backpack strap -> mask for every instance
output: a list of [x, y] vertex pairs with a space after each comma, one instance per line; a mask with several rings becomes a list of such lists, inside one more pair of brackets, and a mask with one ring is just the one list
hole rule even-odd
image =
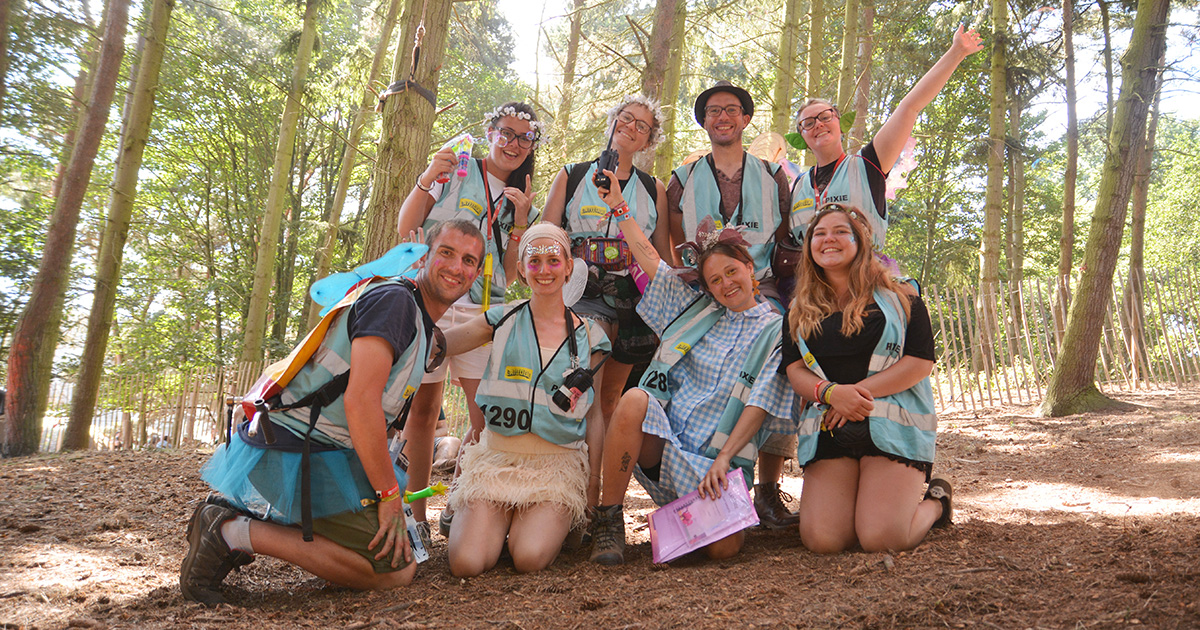
[[[579, 186], [582, 182], [591, 166], [596, 161], [582, 162], [569, 165], [566, 169], [568, 173], [568, 177], [566, 185], [566, 195], [564, 199], [569, 200], [573, 198]], [[566, 230], [568, 226], [566, 212], [565, 211], [561, 220], [561, 227]]]
[[651, 199], [652, 203], [657, 204], [657, 185], [658, 183], [655, 177], [641, 170], [634, 167], [634, 171], [639, 178], [642, 184], [647, 190]]

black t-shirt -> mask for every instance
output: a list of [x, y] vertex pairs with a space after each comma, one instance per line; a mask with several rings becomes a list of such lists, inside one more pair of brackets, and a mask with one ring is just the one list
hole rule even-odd
[[363, 337], [381, 337], [391, 345], [393, 352], [393, 365], [414, 340], [417, 328], [416, 323], [420, 317], [427, 335], [434, 325], [427, 314], [418, 307], [410, 290], [402, 285], [389, 284], [374, 288], [358, 299], [351, 307], [348, 314], [347, 329], [351, 340]]
[[[872, 140], [859, 151], [859, 155], [868, 163], [865, 168], [869, 186], [875, 206], [881, 218], [886, 218], [886, 185], [887, 171], [883, 170], [879, 164], [880, 161]], [[829, 184], [836, 169], [837, 160], [826, 165], [816, 167], [814, 175], [815, 189], [822, 190]]]
[[[882, 312], [876, 304], [870, 303], [863, 319], [863, 326], [858, 334], [848, 338], [841, 334], [842, 312], [835, 312], [824, 320], [820, 330], [804, 340], [825, 373], [827, 379], [836, 383], [857, 383], [867, 377], [872, 354], [882, 335], [886, 321]], [[902, 355], [935, 361], [935, 349], [931, 323], [927, 309], [922, 299], [915, 295], [911, 297], [911, 313], [908, 322]], [[790, 327], [785, 324], [781, 363], [778, 371], [784, 375], [788, 366], [801, 358], [798, 346], [791, 337]]]

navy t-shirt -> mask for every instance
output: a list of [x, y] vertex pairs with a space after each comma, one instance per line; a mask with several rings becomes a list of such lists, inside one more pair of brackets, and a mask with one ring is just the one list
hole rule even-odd
[[393, 352], [393, 365], [414, 340], [419, 316], [424, 323], [423, 330], [430, 331], [434, 324], [423, 311], [418, 308], [411, 290], [401, 285], [390, 284], [374, 288], [358, 299], [351, 307], [348, 314], [347, 329], [351, 340], [363, 337], [381, 337], [391, 345]]

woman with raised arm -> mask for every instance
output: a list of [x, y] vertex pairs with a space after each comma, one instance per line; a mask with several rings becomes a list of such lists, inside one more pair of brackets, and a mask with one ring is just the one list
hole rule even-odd
[[[602, 450], [600, 446], [607, 420], [611, 417], [634, 365], [650, 360], [658, 344], [657, 336], [636, 313], [635, 307], [649, 280], [620, 239], [621, 233], [600, 196], [595, 180], [599, 160], [566, 165], [556, 176], [549, 192], [543, 217], [546, 222], [561, 226], [570, 233], [574, 255], [588, 262], [589, 282], [583, 298], [572, 307], [581, 316], [599, 324], [613, 343], [613, 356], [597, 376], [596, 391], [600, 404], [594, 409], [589, 428], [601, 438], [589, 453], [593, 474], [589, 482], [589, 505], [595, 505], [598, 498]], [[611, 138], [611, 150], [616, 152], [617, 160], [612, 169], [618, 186], [630, 203], [630, 214], [643, 232], [647, 234], [660, 256], [670, 258], [665, 189], [662, 182], [632, 165], [636, 154], [653, 151], [662, 138], [662, 111], [658, 102], [642, 95], [628, 95], [608, 112], [607, 138]]]
[[486, 419], [478, 442], [463, 447], [460, 476], [454, 482], [449, 501], [456, 515], [449, 539], [450, 572], [457, 577], [477, 576], [495, 565], [506, 542], [517, 572], [542, 570], [555, 559], [571, 527], [585, 519], [588, 470], [585, 416], [594, 400], [589, 373], [611, 347], [600, 327], [577, 316], [564, 302], [564, 287], [577, 261], [571, 259], [567, 234], [557, 226], [541, 222], [528, 230], [518, 246], [517, 279], [530, 288], [530, 299], [496, 307], [446, 333], [448, 356], [493, 342], [476, 400]]
[[796, 393], [813, 403], [806, 407], [800, 420], [798, 458], [804, 467], [804, 481], [800, 504], [800, 533], [804, 545], [816, 553], [834, 553], [860, 545], [865, 551], [904, 550], [917, 546], [931, 528], [951, 523], [951, 486], [945, 479], [931, 478], [937, 424], [929, 378], [935, 359], [931, 323], [923, 301], [909, 285], [897, 281], [873, 252], [870, 226], [857, 207], [826, 203], [807, 228], [803, 256], [798, 266], [796, 292], [789, 309], [780, 370], [785, 372]]
[[[401, 206], [398, 229], [402, 239], [422, 226], [427, 230], [436, 224], [453, 218], [473, 221], [484, 235], [486, 248], [482, 272], [468, 294], [454, 304], [436, 325], [444, 331], [481, 314], [487, 305], [503, 303], [506, 290], [515, 271], [517, 258], [510, 244], [517, 243], [536, 215], [531, 184], [536, 148], [544, 130], [531, 105], [509, 101], [487, 115], [488, 157], [467, 160], [465, 177], [458, 176], [459, 159], [451, 147], [438, 151]], [[433, 459], [435, 433], [447, 374], [464, 389], [471, 427], [464, 440], [474, 442], [484, 423], [474, 399], [488, 356], [486, 347], [455, 357], [424, 377], [416, 393], [405, 429], [406, 451], [409, 457], [409, 490], [416, 491], [428, 485]], [[424, 536], [428, 534], [424, 499], [411, 506]], [[447, 536], [452, 513], [443, 510], [441, 521], [442, 534]]]
[[864, 210], [865, 218], [870, 221], [877, 251], [884, 245], [888, 220], [885, 199], [887, 177], [911, 135], [920, 112], [938, 95], [955, 70], [966, 57], [982, 49], [981, 36], [973, 29], [966, 31], [959, 25], [950, 48], [905, 96], [871, 141], [855, 154], [846, 155], [838, 108], [831, 101], [813, 97], [804, 102], [797, 113], [796, 128], [815, 157], [816, 165], [793, 182], [791, 224], [796, 243], [804, 242], [803, 231], [821, 205], [832, 202], [848, 204]]
[[[705, 497], [717, 498], [728, 485], [726, 474], [743, 473], [750, 487], [758, 449], [770, 433], [794, 433], [794, 396], [777, 371], [783, 320], [757, 292], [754, 263], [737, 229], [717, 230], [710, 219], [701, 224], [695, 242], [683, 245], [690, 267], [679, 271], [668, 266], [637, 224], [619, 188], [599, 189], [634, 256], [652, 280], [636, 310], [663, 340], [638, 387], [623, 394], [606, 431], [601, 500], [593, 524], [593, 561], [603, 564], [623, 563], [625, 542], [623, 503], [631, 475], [635, 475], [654, 501], [661, 506], [698, 488]], [[738, 553], [745, 539], [740, 531], [703, 547], [710, 558], [728, 558]], [[688, 276], [698, 278], [700, 289], [688, 284]]]

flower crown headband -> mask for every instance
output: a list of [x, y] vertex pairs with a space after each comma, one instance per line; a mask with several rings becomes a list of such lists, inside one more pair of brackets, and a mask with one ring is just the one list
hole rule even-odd
[[542, 122], [534, 119], [530, 113], [516, 109], [513, 105], [506, 105], [504, 106], [498, 106], [486, 115], [489, 126], [493, 126], [501, 119], [505, 117], [512, 117], [529, 122], [531, 130], [525, 134], [527, 138], [534, 142], [539, 142], [542, 138], [546, 130], [546, 125]]
[[742, 226], [728, 227], [718, 227], [713, 217], [705, 217], [698, 226], [695, 240], [683, 243], [675, 247], [679, 252], [686, 266], [681, 268], [676, 268], [677, 275], [686, 282], [698, 281], [700, 271], [698, 267], [701, 258], [707, 251], [720, 244], [740, 246], [748, 248], [749, 244], [741, 234]]

